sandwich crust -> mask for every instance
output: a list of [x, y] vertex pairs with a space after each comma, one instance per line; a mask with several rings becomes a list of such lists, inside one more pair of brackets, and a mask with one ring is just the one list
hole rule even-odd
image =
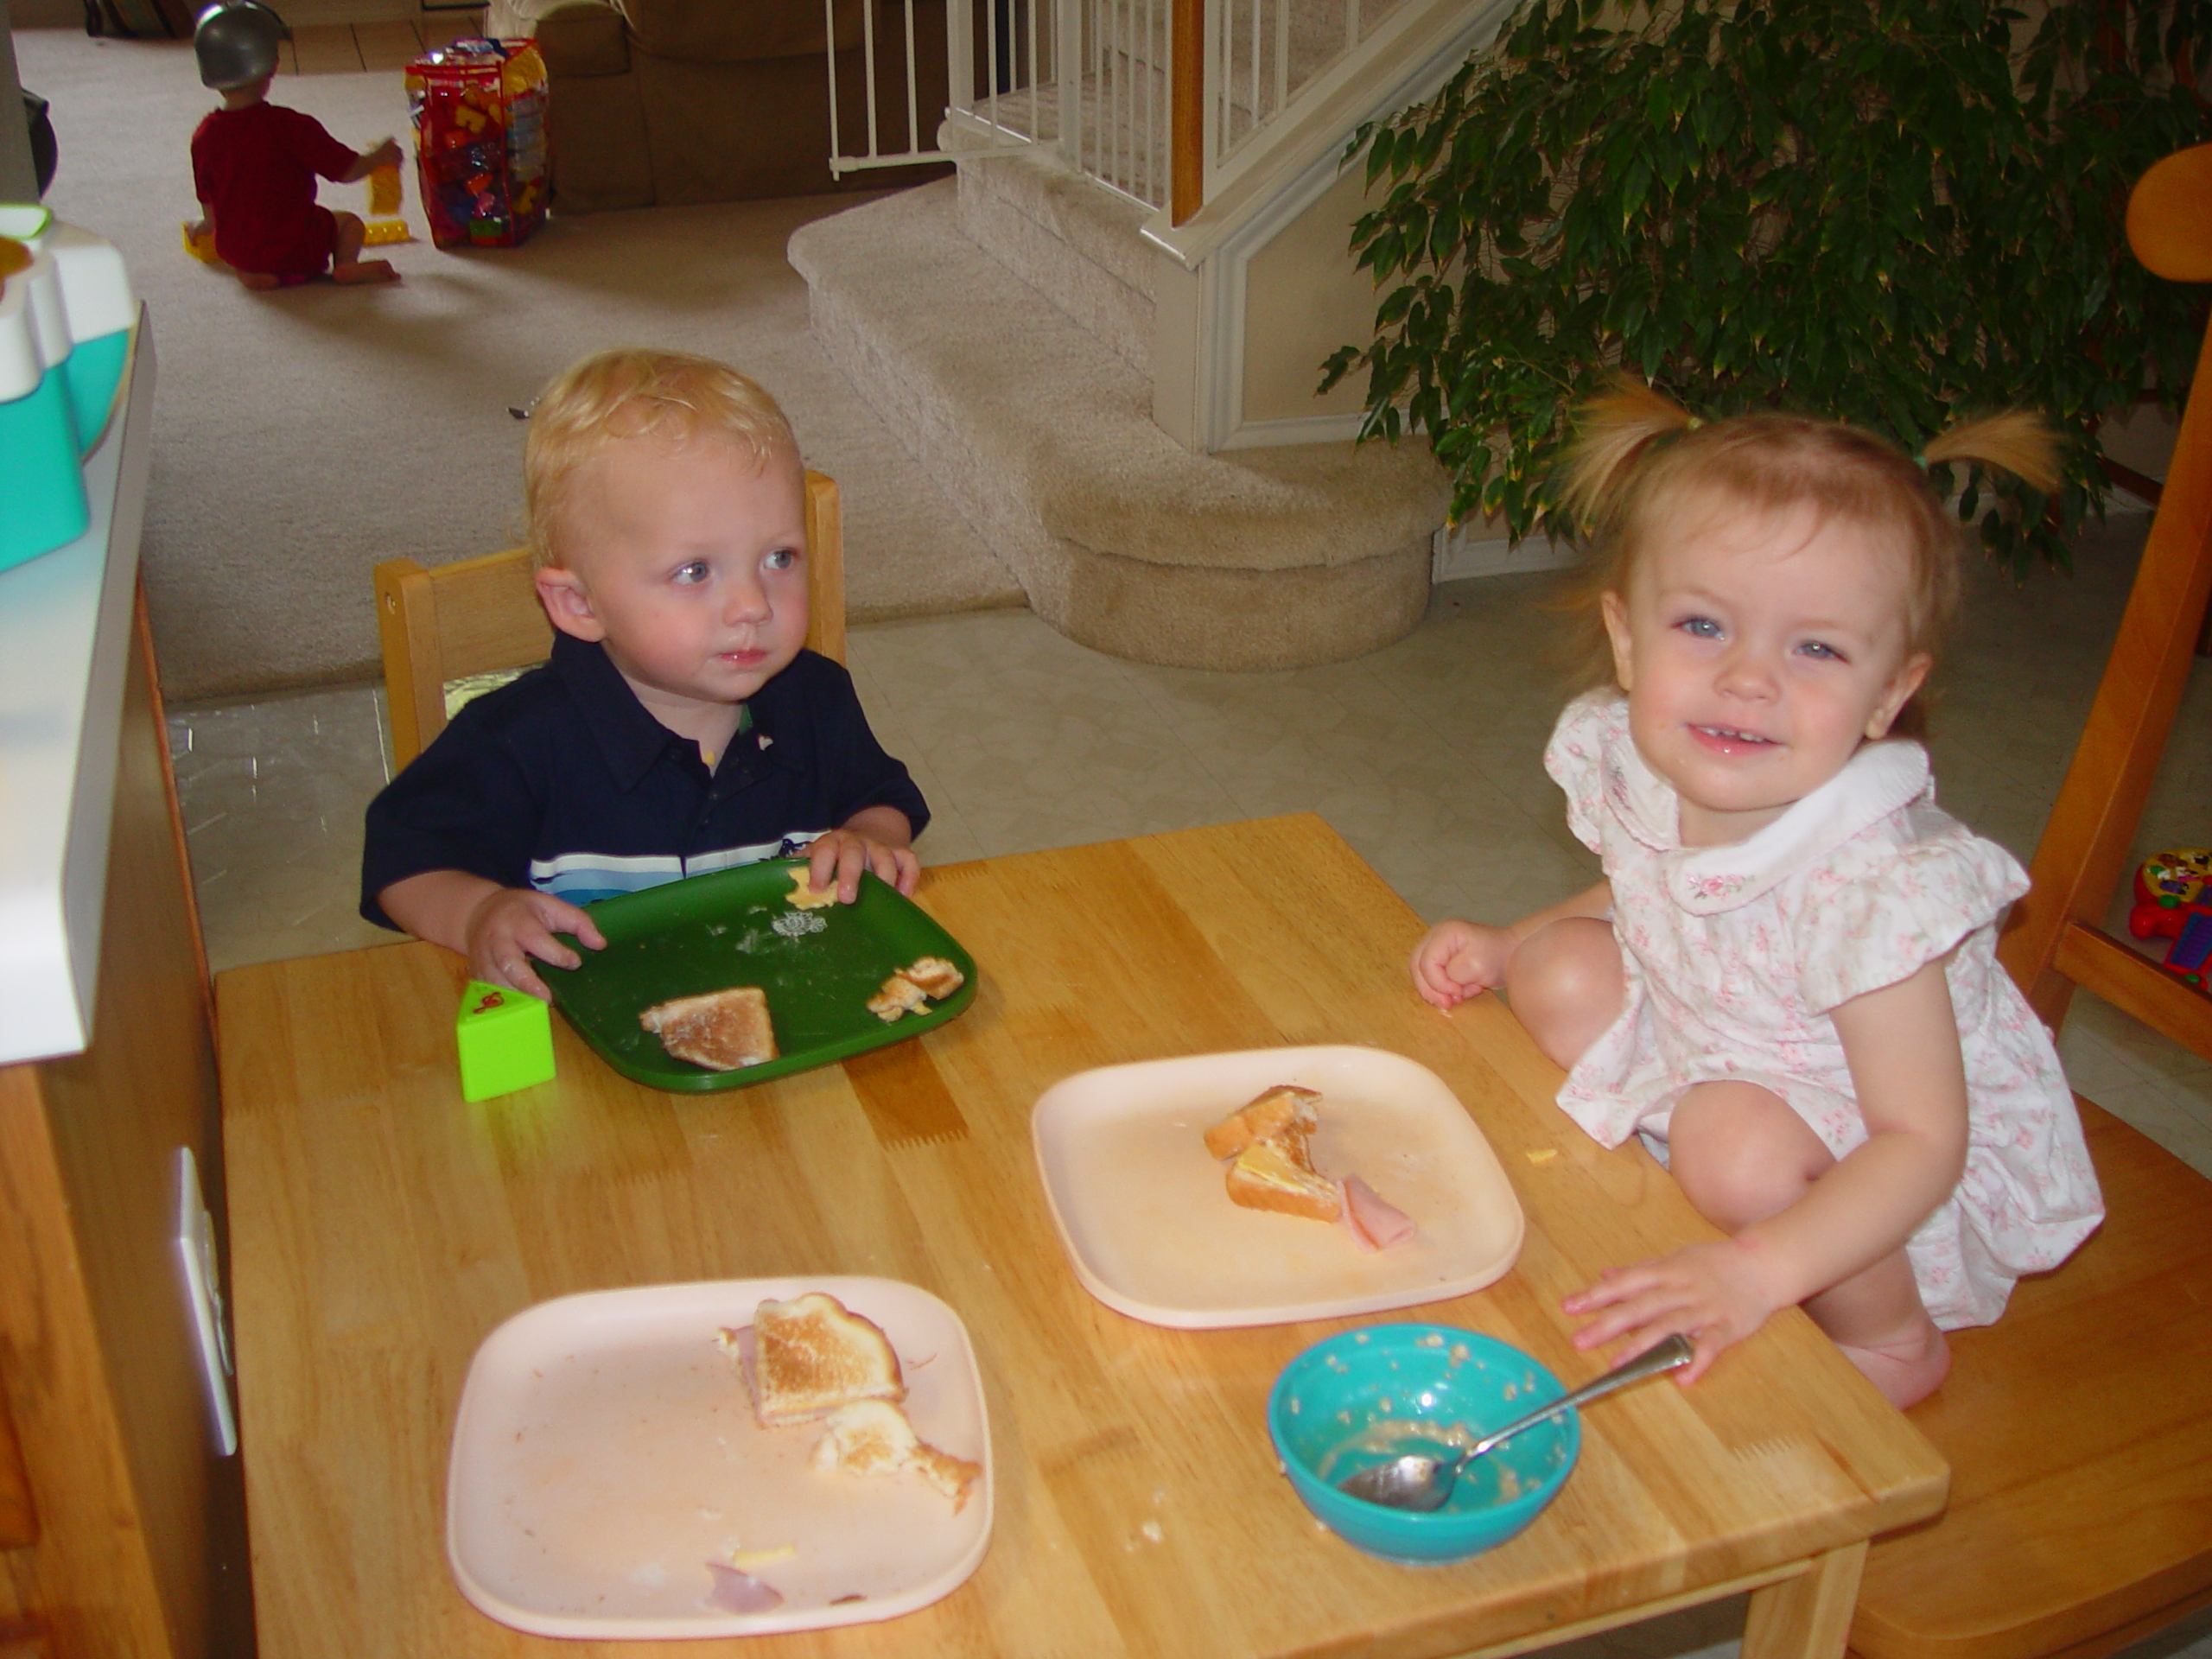
[[838, 1470], [857, 1474], [893, 1474], [909, 1469], [955, 1503], [955, 1513], [963, 1507], [981, 1471], [981, 1465], [952, 1456], [920, 1440], [900, 1408], [885, 1400], [853, 1402], [837, 1408], [828, 1415], [825, 1433], [810, 1454], [811, 1465], [822, 1471]]
[[918, 987], [931, 1000], [941, 1001], [957, 990], [964, 981], [964, 976], [957, 966], [947, 959], [925, 956], [900, 971], [909, 982]]
[[742, 986], [664, 1002], [643, 1010], [639, 1016], [642, 1027], [658, 1035], [665, 1049], [673, 1056], [713, 1071], [727, 1071], [777, 1058], [778, 1052], [765, 992], [760, 988]]
[[894, 1021], [908, 1013], [925, 1013], [929, 1001], [947, 998], [964, 982], [964, 976], [955, 963], [942, 957], [925, 957], [895, 972], [885, 981], [879, 993], [868, 1001], [867, 1008], [886, 1022]]
[[922, 1013], [927, 1007], [926, 993], [901, 970], [887, 979], [877, 995], [868, 1001], [867, 1008], [887, 1023], [896, 1020], [907, 1013]]
[[1309, 1161], [1303, 1134], [1252, 1141], [1239, 1152], [1225, 1176], [1228, 1195], [1237, 1205], [1329, 1222], [1339, 1219], [1344, 1201], [1338, 1185], [1317, 1173]]
[[1284, 1084], [1271, 1088], [1205, 1132], [1205, 1140], [1209, 1154], [1218, 1159], [1236, 1156], [1254, 1141], [1295, 1136], [1301, 1141], [1317, 1127], [1319, 1091], [1296, 1085]]
[[763, 1300], [755, 1312], [753, 1325], [754, 1351], [749, 1376], [756, 1416], [766, 1427], [804, 1421], [858, 1400], [900, 1401], [906, 1393], [897, 1354], [881, 1328], [825, 1293], [810, 1291], [788, 1301]]
[[810, 866], [804, 864], [791, 871], [794, 888], [785, 897], [785, 903], [802, 911], [825, 907], [838, 902], [836, 884], [833, 879], [830, 886], [818, 891], [812, 888]]

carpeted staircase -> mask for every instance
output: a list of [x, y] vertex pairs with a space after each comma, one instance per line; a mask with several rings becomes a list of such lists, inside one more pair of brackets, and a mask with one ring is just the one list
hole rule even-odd
[[1023, 586], [1035, 611], [1071, 639], [1124, 658], [1173, 665], [1256, 671], [1341, 660], [1377, 648], [1411, 630], [1427, 603], [1433, 534], [1444, 520], [1449, 487], [1424, 445], [1318, 445], [1192, 454], [1152, 421], [1153, 274], [1160, 256], [1139, 234], [1149, 210], [1033, 150], [963, 157], [958, 176], [804, 226], [791, 237], [788, 257], [808, 283], [814, 335]]

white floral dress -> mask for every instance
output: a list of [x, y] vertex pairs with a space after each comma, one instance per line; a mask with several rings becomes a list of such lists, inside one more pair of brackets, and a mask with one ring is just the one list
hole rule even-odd
[[1853, 997], [1900, 982], [1955, 946], [1946, 976], [1959, 1023], [1968, 1092], [1970, 1147], [1960, 1185], [1908, 1241], [1908, 1255], [1929, 1313], [1943, 1329], [1993, 1322], [2018, 1276], [2059, 1264], [2102, 1219], [2101, 1197], [2051, 1039], [1993, 956], [1998, 924], [2028, 884], [2016, 861], [1936, 808], [1924, 749], [1904, 740], [1863, 745], [1840, 774], [1741, 842], [1693, 849], [1681, 846], [1677, 795], [1637, 753], [1619, 693], [1578, 698], [1561, 715], [1546, 756], [1547, 769], [1567, 793], [1571, 829], [1603, 859], [1627, 979], [1624, 1012], [1574, 1066], [1557, 1101], [1593, 1138], [1611, 1147], [1639, 1132], [1662, 1158], [1672, 1105], [1692, 1085], [1736, 1079], [1764, 1086], [1796, 1109], [1839, 1159], [1867, 1139], [1831, 1010]]

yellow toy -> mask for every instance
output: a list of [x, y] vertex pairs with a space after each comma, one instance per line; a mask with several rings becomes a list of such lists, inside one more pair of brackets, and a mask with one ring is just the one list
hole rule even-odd
[[373, 169], [369, 175], [369, 215], [373, 218], [388, 218], [397, 216], [401, 207], [402, 194], [398, 166], [395, 164]]
[[204, 232], [196, 238], [194, 234], [194, 221], [181, 221], [183, 244], [186, 251], [201, 262], [212, 264], [219, 263], [212, 232]]
[[399, 167], [396, 165], [372, 169], [368, 178], [368, 218], [365, 226], [364, 245], [387, 245], [411, 242], [415, 238], [404, 219], [399, 217], [403, 197]]

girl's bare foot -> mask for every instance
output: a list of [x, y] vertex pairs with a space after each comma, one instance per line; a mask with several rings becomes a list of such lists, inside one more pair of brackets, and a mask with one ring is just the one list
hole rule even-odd
[[333, 280], [340, 284], [353, 285], [377, 283], [399, 280], [398, 273], [388, 260], [377, 259], [334, 265], [332, 270]]
[[1902, 1409], [1912, 1405], [1936, 1391], [1947, 1376], [1951, 1363], [1948, 1345], [1941, 1332], [1930, 1321], [1921, 1332], [1894, 1342], [1866, 1345], [1838, 1344], [1843, 1353], [1866, 1376], [1890, 1402]]
[[272, 274], [252, 272], [238, 272], [238, 276], [242, 284], [252, 291], [270, 291], [281, 286], [280, 279]]

